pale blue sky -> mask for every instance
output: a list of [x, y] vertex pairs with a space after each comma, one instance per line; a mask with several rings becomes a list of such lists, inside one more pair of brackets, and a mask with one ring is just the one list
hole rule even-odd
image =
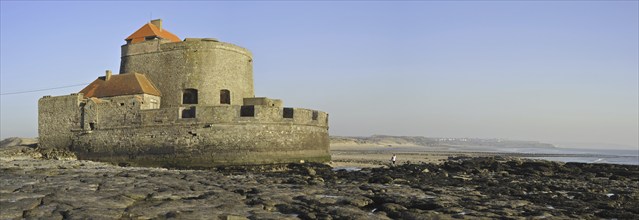
[[[637, 1], [547, 1], [365, 2], [97, 2], [3, 2], [1, 6], [0, 71], [1, 92], [5, 93], [92, 82], [107, 69], [118, 72], [122, 40], [149, 20], [150, 16], [163, 19], [165, 28], [181, 37], [212, 37], [247, 48], [253, 52], [256, 95], [283, 99], [286, 106], [311, 108], [330, 112], [330, 135], [368, 135], [375, 134], [524, 139], [552, 142], [603, 143], [602, 147], [616, 144], [636, 148], [639, 144], [639, 6]], [[82, 85], [74, 88], [1, 96], [1, 136], [37, 137], [37, 99], [45, 95], [63, 95], [79, 91]]]

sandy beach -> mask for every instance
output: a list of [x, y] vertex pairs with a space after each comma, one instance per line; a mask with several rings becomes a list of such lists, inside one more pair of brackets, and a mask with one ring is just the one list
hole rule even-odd
[[391, 165], [391, 157], [394, 153], [397, 155], [397, 159], [396, 164], [411, 163], [433, 163], [437, 164], [444, 161], [453, 154], [430, 152], [418, 152], [418, 146], [403, 146], [410, 148], [414, 147], [416, 149], [411, 152], [393, 152], [392, 148], [376, 146], [331, 146], [331, 153], [332, 161], [330, 165], [334, 167], [383, 167]]

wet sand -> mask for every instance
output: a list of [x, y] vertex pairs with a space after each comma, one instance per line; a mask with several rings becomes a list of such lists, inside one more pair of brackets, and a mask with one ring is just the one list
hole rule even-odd
[[415, 163], [430, 163], [439, 164], [446, 161], [450, 157], [481, 157], [500, 156], [516, 158], [543, 158], [574, 157], [583, 157], [583, 154], [559, 154], [537, 153], [519, 153], [497, 152], [462, 150], [450, 150], [446, 147], [427, 147], [412, 145], [395, 145], [391, 146], [369, 145], [353, 145], [333, 144], [331, 147], [332, 162], [329, 164], [334, 167], [388, 167], [391, 163], [391, 158], [393, 154], [397, 154], [397, 159], [396, 164]]

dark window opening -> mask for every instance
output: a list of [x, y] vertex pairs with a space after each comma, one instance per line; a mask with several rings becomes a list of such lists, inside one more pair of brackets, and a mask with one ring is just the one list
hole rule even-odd
[[252, 105], [248, 105], [250, 106], [241, 106], [240, 115], [242, 117], [254, 117], [255, 115], [254, 106]]
[[220, 91], [220, 104], [231, 104], [231, 100], [230, 91], [225, 89], [221, 90]]
[[318, 111], [312, 111], [312, 120], [318, 120]]
[[155, 36], [149, 36], [145, 37], [145, 40], [150, 40], [159, 39]]
[[125, 43], [129, 44], [133, 41], [130, 39], [125, 41], [127, 42]]
[[183, 92], [183, 99], [182, 104], [198, 104], [198, 91], [195, 89], [185, 89]]
[[95, 123], [91, 122], [92, 123], [89, 123], [90, 130], [95, 130]]
[[182, 110], [181, 114], [181, 118], [195, 118], [196, 114], [195, 107], [190, 107], [192, 108], [187, 108]]
[[119, 102], [120, 106], [124, 106], [124, 103], [120, 103]]
[[283, 108], [283, 118], [293, 118], [294, 114], [294, 109], [292, 108]]

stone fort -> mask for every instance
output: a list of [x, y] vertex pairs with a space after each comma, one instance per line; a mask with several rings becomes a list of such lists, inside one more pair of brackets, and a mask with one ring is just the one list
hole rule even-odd
[[247, 49], [211, 38], [187, 38], [183, 40], [163, 28], [161, 20], [152, 20], [126, 38], [126, 44], [121, 46], [121, 63], [118, 75], [108, 71], [77, 93], [63, 96], [44, 96], [38, 102], [39, 146], [44, 149], [63, 149], [73, 151], [78, 158], [137, 166], [188, 168], [203, 168], [224, 165], [250, 165], [298, 162], [302, 161], [319, 162], [330, 161], [327, 113], [309, 109], [284, 107], [281, 100], [254, 96], [252, 54]]

